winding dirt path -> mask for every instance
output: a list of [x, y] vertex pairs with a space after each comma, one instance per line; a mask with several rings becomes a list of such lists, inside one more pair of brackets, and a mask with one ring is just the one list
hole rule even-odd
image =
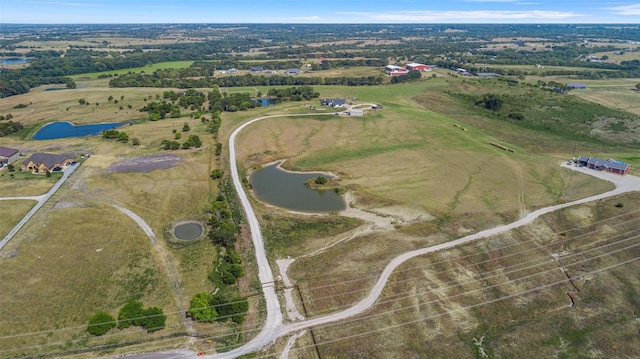
[[178, 273], [168, 255], [157, 239], [151, 227], [139, 216], [135, 213], [119, 205], [113, 204], [113, 206], [129, 217], [142, 229], [149, 239], [154, 248], [163, 261], [168, 275], [174, 298], [180, 317], [180, 323], [184, 326], [188, 333], [195, 333], [195, 330], [190, 320], [186, 319], [186, 310], [183, 304], [184, 295], [182, 289]]

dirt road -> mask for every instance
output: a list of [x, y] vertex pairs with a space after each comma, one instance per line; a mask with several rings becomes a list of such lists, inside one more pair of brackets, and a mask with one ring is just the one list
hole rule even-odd
[[[612, 182], [617, 187], [611, 191], [579, 200], [543, 208], [532, 212], [517, 221], [508, 224], [483, 231], [445, 243], [404, 253], [395, 258], [387, 265], [367, 296], [352, 307], [345, 310], [324, 316], [284, 324], [279, 302], [275, 289], [273, 273], [267, 260], [260, 226], [239, 178], [236, 161], [235, 146], [236, 135], [246, 127], [258, 121], [269, 118], [299, 116], [301, 115], [277, 115], [257, 118], [246, 123], [236, 129], [231, 135], [229, 139], [231, 175], [251, 230], [262, 287], [264, 292], [267, 309], [267, 317], [263, 328], [255, 338], [241, 347], [225, 353], [204, 356], [208, 358], [233, 358], [256, 351], [272, 343], [279, 338], [315, 326], [338, 321], [361, 314], [373, 306], [381, 294], [392, 273], [400, 266], [412, 258], [434, 252], [451, 248], [502, 233], [529, 224], [542, 215], [564, 208], [605, 198], [632, 191], [640, 191], [640, 178], [632, 175], [621, 176], [609, 173], [596, 171], [564, 164], [563, 167]], [[177, 357], [186, 357], [174, 352]]]

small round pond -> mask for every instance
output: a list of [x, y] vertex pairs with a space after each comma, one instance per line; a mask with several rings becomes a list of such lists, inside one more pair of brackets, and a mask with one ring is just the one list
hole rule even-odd
[[280, 168], [279, 162], [262, 168], [250, 175], [250, 182], [257, 197], [261, 200], [272, 205], [294, 211], [307, 212], [327, 212], [344, 210], [346, 206], [345, 202], [339, 194], [332, 190], [317, 190], [308, 188], [305, 184], [306, 181], [319, 176], [330, 177], [325, 174], [316, 172], [309, 172], [299, 173], [286, 171]]
[[203, 228], [201, 224], [197, 222], [187, 222], [179, 224], [174, 227], [173, 232], [175, 237], [181, 240], [191, 240], [199, 238], [203, 232]]
[[52, 122], [39, 129], [32, 137], [35, 140], [45, 140], [74, 137], [80, 137], [98, 134], [104, 130], [114, 129], [121, 126], [119, 123], [104, 123], [98, 124], [78, 125], [68, 122]]

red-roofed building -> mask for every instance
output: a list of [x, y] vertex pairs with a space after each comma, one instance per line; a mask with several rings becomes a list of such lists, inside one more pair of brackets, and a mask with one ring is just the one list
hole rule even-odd
[[406, 69], [412, 71], [416, 71], [427, 72], [431, 71], [431, 68], [427, 65], [416, 63], [411, 63], [406, 65]]

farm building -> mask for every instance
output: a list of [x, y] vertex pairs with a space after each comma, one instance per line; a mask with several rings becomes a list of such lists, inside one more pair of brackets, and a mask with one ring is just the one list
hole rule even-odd
[[389, 65], [385, 67], [385, 71], [386, 71], [388, 75], [394, 76], [407, 75], [409, 71], [406, 69], [402, 67], [395, 65]]
[[261, 72], [265, 69], [262, 67], [251, 67], [250, 70], [252, 72]]
[[629, 171], [630, 166], [624, 162], [618, 161], [611, 159], [604, 160], [593, 157], [580, 156], [577, 161], [577, 165], [600, 171], [605, 171], [619, 174], [624, 175]]
[[285, 71], [285, 74], [290, 75], [295, 75], [300, 73], [300, 70], [296, 68], [290, 68]]
[[337, 98], [333, 99], [321, 99], [320, 102], [322, 106], [339, 107], [343, 107], [346, 103], [346, 101], [344, 99], [340, 99]]
[[587, 85], [583, 83], [579, 83], [568, 82], [567, 81], [566, 86], [568, 89], [586, 89], [587, 87]]
[[427, 72], [431, 71], [431, 68], [427, 65], [416, 63], [411, 63], [406, 65], [406, 69], [410, 71], [416, 71]]
[[359, 117], [364, 116], [364, 111], [361, 109], [351, 109], [349, 112], [349, 116], [355, 116]]
[[61, 155], [45, 153], [34, 153], [20, 165], [20, 171], [25, 171], [42, 172], [58, 170], [75, 162], [75, 157], [71, 155]]
[[0, 146], [0, 167], [14, 162], [18, 160], [19, 154], [19, 150], [11, 148]]

